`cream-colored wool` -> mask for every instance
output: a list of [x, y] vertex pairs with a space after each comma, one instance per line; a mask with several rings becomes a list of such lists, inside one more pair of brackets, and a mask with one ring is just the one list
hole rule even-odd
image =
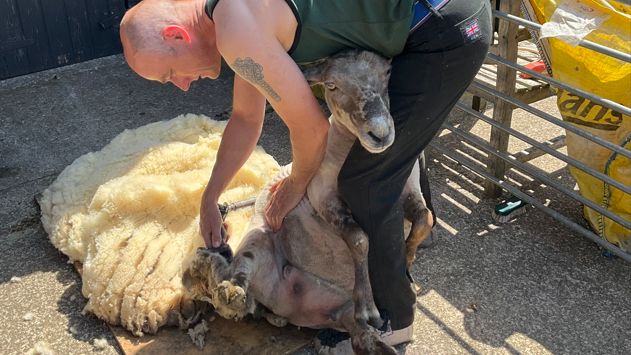
[[55, 353], [46, 342], [42, 341], [40, 341], [35, 344], [33, 348], [29, 349], [26, 353], [26, 355], [54, 355]]
[[[199, 213], [200, 199], [212, 169], [225, 123], [211, 120], [207, 117], [188, 114], [168, 121], [154, 123], [132, 130], [126, 130], [100, 151], [83, 155], [65, 169], [51, 186], [44, 191], [41, 200], [42, 222], [54, 246], [68, 256], [71, 262], [77, 261], [82, 264], [82, 293], [88, 300], [85, 309], [112, 324], [120, 324], [139, 336], [143, 331], [153, 333], [167, 321], [169, 311], [177, 310], [185, 289], [182, 284], [182, 273], [197, 248], [204, 245], [199, 233]], [[220, 202], [235, 202], [256, 196], [267, 180], [279, 170], [277, 162], [258, 147], [221, 196]], [[236, 247], [244, 233], [253, 209], [247, 208], [229, 213], [227, 220], [231, 227], [230, 246]]]
[[97, 350], [101, 350], [105, 349], [108, 345], [108, 343], [106, 339], [102, 338], [98, 339], [94, 339], [93, 344], [93, 345]]

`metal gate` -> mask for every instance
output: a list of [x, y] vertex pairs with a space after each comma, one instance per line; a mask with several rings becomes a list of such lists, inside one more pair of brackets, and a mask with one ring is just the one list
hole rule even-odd
[[118, 32], [118, 24], [126, 9], [139, 1], [125, 0], [0, 0], [0, 80], [16, 76], [114, 54], [122, 52]]
[[[497, 54], [489, 53], [486, 60], [497, 65], [496, 80], [491, 84], [486, 80], [480, 80], [480, 74], [468, 90], [474, 95], [473, 108], [461, 103], [456, 104], [457, 109], [491, 126], [491, 135], [488, 141], [477, 136], [447, 121], [443, 126], [450, 134], [456, 136], [459, 141], [487, 154], [486, 168], [471, 157], [444, 146], [438, 138], [430, 146], [442, 155], [460, 164], [485, 180], [485, 192], [488, 197], [498, 197], [502, 189], [548, 214], [611, 253], [631, 263], [631, 255], [584, 226], [577, 220], [549, 207], [544, 203], [505, 178], [506, 168], [511, 168], [548, 186], [594, 210], [626, 228], [631, 229], [631, 221], [613, 213], [601, 204], [593, 202], [572, 189], [561, 184], [544, 171], [529, 163], [531, 159], [548, 154], [574, 167], [631, 196], [631, 187], [616, 180], [557, 150], [564, 145], [564, 137], [542, 143], [510, 126], [513, 108], [520, 108], [542, 119], [610, 150], [621, 156], [631, 159], [631, 151], [601, 138], [566, 121], [535, 108], [530, 104], [551, 95], [549, 87], [558, 88], [588, 99], [595, 104], [625, 115], [631, 115], [630, 108], [573, 87], [517, 64], [517, 43], [529, 36], [528, 32], [537, 33], [542, 26], [518, 16], [520, 9], [520, 0], [501, 0], [493, 14], [499, 20]], [[631, 54], [615, 50], [583, 39], [579, 45], [631, 64]], [[527, 88], [522, 95], [516, 95], [516, 72], [527, 73], [543, 84], [536, 88]], [[528, 153], [509, 154], [507, 148], [510, 135], [530, 145]], [[494, 103], [493, 117], [487, 116], [476, 109], [481, 96]]]

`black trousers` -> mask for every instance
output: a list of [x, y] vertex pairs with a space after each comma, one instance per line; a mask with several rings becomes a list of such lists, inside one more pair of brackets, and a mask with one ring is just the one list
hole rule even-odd
[[[419, 28], [410, 34], [402, 53], [393, 58], [391, 76], [389, 84], [390, 108], [395, 124], [396, 133], [393, 145], [381, 154], [370, 154], [356, 141], [338, 177], [339, 190], [343, 200], [347, 203], [355, 219], [369, 236], [369, 270], [375, 302], [383, 317], [389, 319], [393, 330], [405, 328], [413, 322], [416, 295], [411, 287], [406, 268], [403, 228], [403, 211], [397, 202], [414, 164], [473, 79], [483, 62], [492, 37], [490, 5], [488, 0], [452, 0], [439, 10], [440, 16], [433, 15]], [[426, 171], [422, 170], [422, 185], [425, 201], [432, 207]]]

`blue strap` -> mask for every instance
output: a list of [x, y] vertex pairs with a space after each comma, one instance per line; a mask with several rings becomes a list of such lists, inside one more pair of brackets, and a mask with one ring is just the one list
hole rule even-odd
[[414, 31], [417, 28], [425, 22], [432, 14], [432, 13], [425, 3], [427, 2], [437, 11], [450, 1], [448, 0], [434, 0], [420, 1], [416, 0], [413, 6], [413, 12], [414, 10], [413, 19], [410, 28], [410, 32]]

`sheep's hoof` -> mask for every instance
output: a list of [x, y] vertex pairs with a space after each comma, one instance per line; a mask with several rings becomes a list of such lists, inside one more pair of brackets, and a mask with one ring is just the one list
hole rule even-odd
[[269, 313], [264, 316], [268, 323], [276, 327], [284, 327], [286, 326], [288, 322], [286, 318], [270, 313]]
[[352, 347], [354, 352], [361, 355], [366, 354], [371, 354], [394, 355], [398, 354], [396, 350], [379, 339], [377, 335], [373, 332], [366, 331], [359, 334], [355, 337], [351, 337]]
[[230, 319], [242, 319], [247, 313], [247, 298], [245, 290], [241, 287], [234, 284], [227, 280], [221, 282], [216, 288], [212, 290], [212, 302], [215, 309], [222, 317]]

